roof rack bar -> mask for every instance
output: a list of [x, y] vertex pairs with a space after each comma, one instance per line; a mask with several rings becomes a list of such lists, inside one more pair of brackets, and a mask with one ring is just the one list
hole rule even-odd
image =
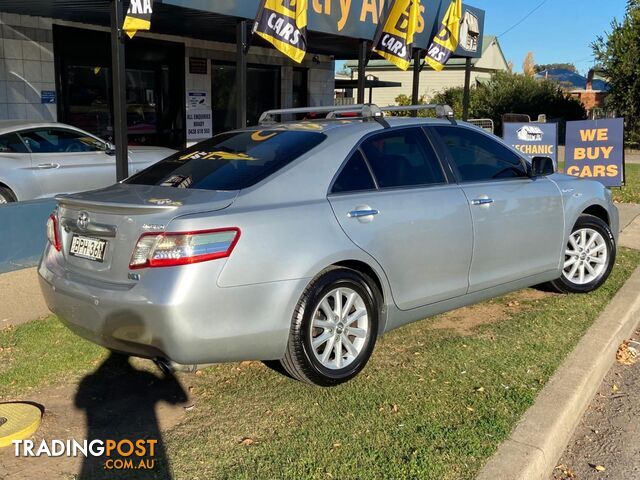
[[437, 118], [441, 118], [454, 119], [454, 112], [452, 108], [448, 105], [436, 104], [425, 104], [423, 105], [397, 106], [382, 107], [380, 110], [383, 112], [397, 112], [410, 111], [431, 110], [435, 110]]
[[266, 111], [261, 114], [259, 121], [260, 125], [275, 123], [275, 116], [309, 113], [326, 114], [328, 119], [336, 119], [340, 113], [357, 113], [364, 120], [383, 118], [383, 114], [378, 106], [373, 104], [357, 104], [355, 105], [333, 106], [305, 107], [301, 108], [275, 109]]

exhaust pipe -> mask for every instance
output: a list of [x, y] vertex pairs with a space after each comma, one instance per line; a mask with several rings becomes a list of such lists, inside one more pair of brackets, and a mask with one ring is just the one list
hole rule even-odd
[[171, 374], [175, 372], [194, 373], [199, 369], [206, 368], [215, 364], [212, 363], [206, 364], [181, 364], [168, 359], [163, 357], [156, 357], [153, 361], [163, 373], [167, 374]]

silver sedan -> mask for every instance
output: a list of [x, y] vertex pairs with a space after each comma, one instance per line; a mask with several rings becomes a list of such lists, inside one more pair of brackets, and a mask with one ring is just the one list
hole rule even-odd
[[[113, 146], [89, 133], [65, 124], [24, 121], [0, 121], [0, 204], [16, 201], [51, 197], [57, 194], [75, 192], [103, 187], [115, 182], [115, 159]], [[131, 172], [136, 172], [172, 154], [174, 150], [161, 147], [129, 147], [129, 167]]]
[[267, 114], [261, 126], [222, 134], [161, 161], [118, 185], [95, 191], [61, 197], [48, 225], [49, 242], [39, 267], [42, 288], [50, 309], [77, 334], [112, 350], [154, 359], [172, 367], [242, 360], [276, 360], [295, 379], [323, 386], [337, 385], [357, 375], [366, 364], [380, 335], [411, 322], [546, 281], [560, 292], [589, 292], [603, 285], [615, 261], [618, 214], [608, 190], [599, 183], [553, 173], [551, 159], [539, 158], [530, 163], [495, 136], [453, 119], [386, 118], [369, 107], [363, 109], [362, 117], [275, 124]]

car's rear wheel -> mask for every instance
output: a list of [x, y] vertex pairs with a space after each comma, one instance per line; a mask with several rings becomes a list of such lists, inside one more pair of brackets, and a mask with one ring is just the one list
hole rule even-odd
[[11, 190], [5, 187], [0, 187], [0, 205], [13, 202], [17, 201], [15, 196]]
[[358, 272], [347, 268], [337, 267], [327, 270], [313, 280], [303, 294], [294, 312], [286, 354], [280, 363], [290, 375], [298, 380], [321, 386], [334, 386], [347, 381], [356, 376], [365, 366], [372, 353], [377, 338], [379, 312], [378, 295], [370, 279]]
[[564, 262], [562, 276], [550, 284], [556, 290], [563, 293], [587, 293], [597, 289], [605, 282], [610, 274], [615, 262], [616, 252], [615, 240], [609, 226], [599, 218], [589, 215], [581, 215], [572, 231], [565, 249]]

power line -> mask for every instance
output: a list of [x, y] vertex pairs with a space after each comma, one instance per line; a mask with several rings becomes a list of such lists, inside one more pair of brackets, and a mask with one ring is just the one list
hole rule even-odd
[[496, 37], [499, 38], [503, 36], [511, 31], [521, 24], [526, 20], [544, 5], [549, 0], [544, 0], [541, 2], [533, 9], [528, 13], [520, 20], [504, 32]]

